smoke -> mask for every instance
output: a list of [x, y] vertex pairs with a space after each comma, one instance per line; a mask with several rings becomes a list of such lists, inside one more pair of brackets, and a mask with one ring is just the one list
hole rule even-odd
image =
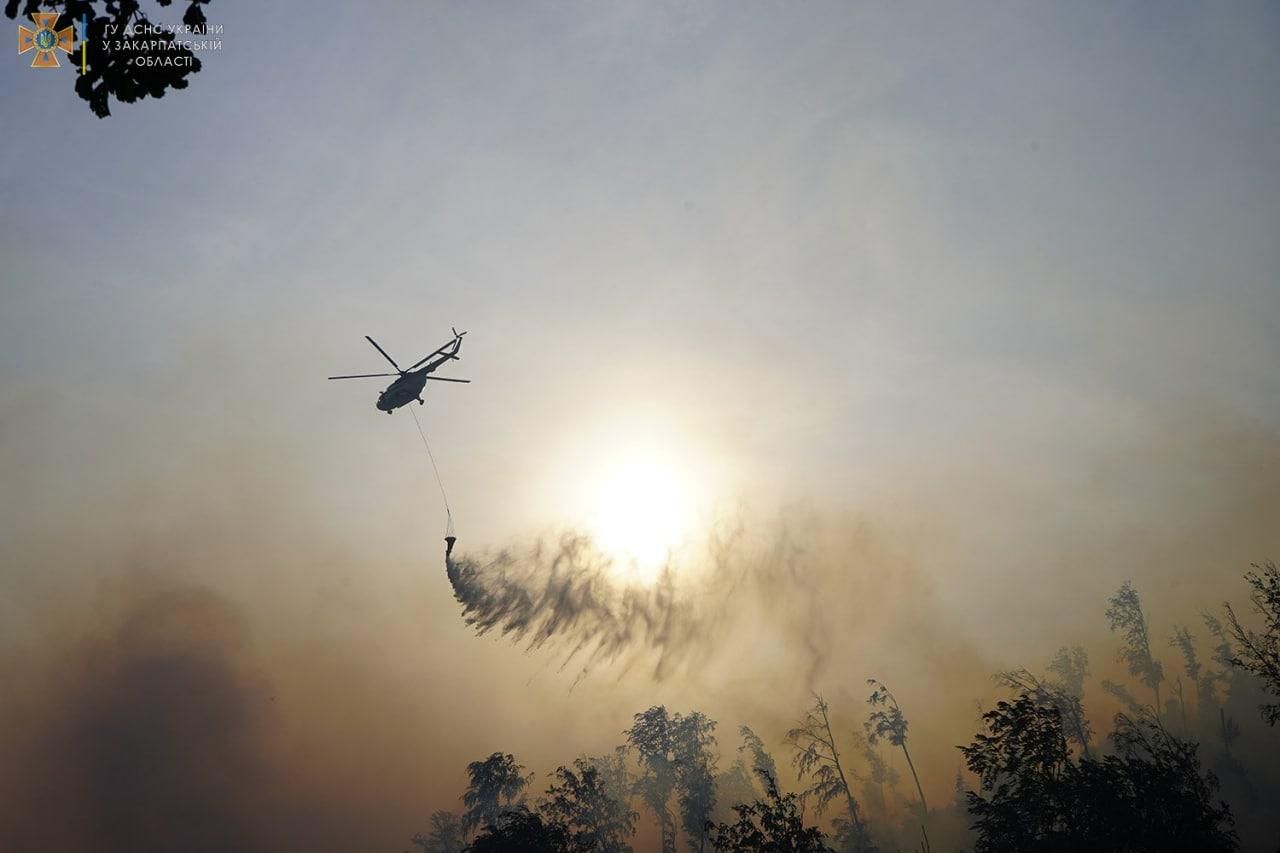
[[[41, 623], [0, 648], [0, 851], [92, 850], [104, 853], [334, 851], [401, 848], [426, 817], [423, 801], [445, 804], [456, 796], [456, 779], [474, 748], [466, 728], [452, 727], [460, 747], [447, 744], [433, 725], [417, 725], [409, 701], [416, 696], [373, 645], [341, 625], [341, 615], [327, 614], [322, 621], [295, 618], [284, 605], [271, 605], [278, 632], [227, 591], [134, 570], [116, 570], [89, 589], [93, 601], [66, 587], [29, 608]], [[305, 591], [308, 601], [329, 598], [320, 586]], [[358, 601], [348, 611], [364, 619]]]
[[[1128, 577], [1141, 592], [1166, 667], [1175, 651], [1164, 645], [1172, 624], [1190, 624], [1203, 656], [1207, 639], [1196, 627], [1250, 562], [1274, 553], [1275, 433], [1164, 448], [1153, 441], [1132, 465], [1166, 472], [1182, 459], [1195, 489], [1163, 489], [1180, 512], [1171, 532], [1151, 521], [1137, 535], [1077, 536], [1044, 542], [1025, 533], [1024, 516], [1002, 518], [1008, 540], [1043, 554], [1026, 560], [888, 519], [860, 520], [826, 503], [719, 526], [703, 549], [671, 563], [652, 585], [628, 584], [586, 536], [559, 534], [493, 554], [458, 554], [443, 578], [421, 543], [435, 535], [416, 527], [412, 502], [387, 528], [423, 535], [372, 536], [360, 523], [313, 510], [304, 501], [320, 490], [266, 483], [258, 472], [280, 470], [290, 456], [283, 452], [224, 471], [230, 449], [184, 480], [200, 486], [178, 499], [99, 501], [82, 514], [93, 523], [67, 528], [63, 512], [32, 534], [9, 521], [3, 619], [0, 619], [0, 850], [401, 850], [434, 810], [457, 808], [467, 762], [501, 749], [541, 773], [581, 753], [604, 754], [616, 745], [631, 714], [649, 705], [701, 710], [729, 728], [751, 724], [784, 765], [782, 735], [817, 691], [825, 695], [850, 745], [862, 736], [867, 677], [883, 678], [911, 718], [911, 750], [930, 801], [946, 796], [960, 761], [954, 748], [977, 731], [974, 700], [991, 701], [990, 673], [1019, 665], [1038, 672], [1059, 646], [1082, 644], [1091, 654], [1084, 706], [1099, 733], [1119, 704], [1098, 685], [1106, 678], [1131, 687], [1103, 617], [1106, 599]], [[1005, 569], [998, 584], [947, 554], [974, 553]], [[512, 644], [568, 667], [564, 674], [545, 674]], [[1242, 693], [1229, 712], [1238, 722], [1256, 720], [1255, 701]], [[1038, 589], [1060, 600], [1058, 618], [1035, 602]], [[947, 520], [951, 505], [928, 512], [930, 525]], [[1125, 500], [1142, 520], [1147, 504]]]
[[35, 694], [23, 691], [22, 704], [7, 703], [6, 726], [14, 738], [5, 754], [3, 813], [0, 817], [0, 846], [8, 850], [91, 849], [106, 851], [254, 851], [276, 849], [286, 840], [270, 831], [273, 794], [279, 783], [267, 757], [275, 723], [269, 685], [238, 660], [247, 636], [244, 623], [227, 601], [205, 590], [162, 586], [142, 593], [106, 633], [70, 642], [52, 655], [51, 667], [38, 672], [5, 672], [40, 682]]

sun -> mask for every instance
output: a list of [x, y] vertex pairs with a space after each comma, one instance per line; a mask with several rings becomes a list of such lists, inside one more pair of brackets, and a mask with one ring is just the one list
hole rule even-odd
[[603, 465], [589, 481], [586, 489], [587, 521], [590, 534], [601, 551], [611, 558], [622, 577], [639, 582], [653, 581], [670, 558], [687, 543], [696, 524], [702, 498], [700, 484], [672, 459], [655, 452], [633, 453], [618, 461]]

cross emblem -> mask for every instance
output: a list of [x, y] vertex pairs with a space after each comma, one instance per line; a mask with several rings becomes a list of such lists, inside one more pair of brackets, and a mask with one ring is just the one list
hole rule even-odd
[[36, 27], [34, 31], [20, 24], [18, 30], [18, 53], [24, 54], [32, 50], [36, 51], [31, 67], [38, 68], [60, 67], [56, 51], [61, 50], [66, 53], [71, 53], [74, 42], [74, 28], [69, 26], [57, 31], [54, 27], [59, 15], [53, 12], [34, 12], [31, 16]]

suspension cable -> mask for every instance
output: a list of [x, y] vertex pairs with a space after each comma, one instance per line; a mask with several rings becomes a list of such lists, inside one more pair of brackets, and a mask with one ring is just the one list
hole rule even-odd
[[451, 537], [454, 532], [453, 520], [450, 506], [440, 473], [429, 444], [415, 410], [411, 407], [406, 407], [410, 411], [423, 444], [426, 450], [433, 469], [446, 511], [447, 521], [446, 534]]

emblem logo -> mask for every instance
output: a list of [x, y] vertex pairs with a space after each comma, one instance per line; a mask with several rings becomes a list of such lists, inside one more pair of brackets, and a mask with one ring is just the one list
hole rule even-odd
[[75, 38], [73, 27], [69, 26], [57, 31], [54, 27], [59, 15], [53, 12], [36, 12], [31, 15], [35, 30], [19, 24], [18, 33], [18, 53], [23, 54], [33, 50], [36, 52], [31, 65], [34, 68], [54, 68], [60, 65], [57, 55], [58, 50], [71, 54]]

